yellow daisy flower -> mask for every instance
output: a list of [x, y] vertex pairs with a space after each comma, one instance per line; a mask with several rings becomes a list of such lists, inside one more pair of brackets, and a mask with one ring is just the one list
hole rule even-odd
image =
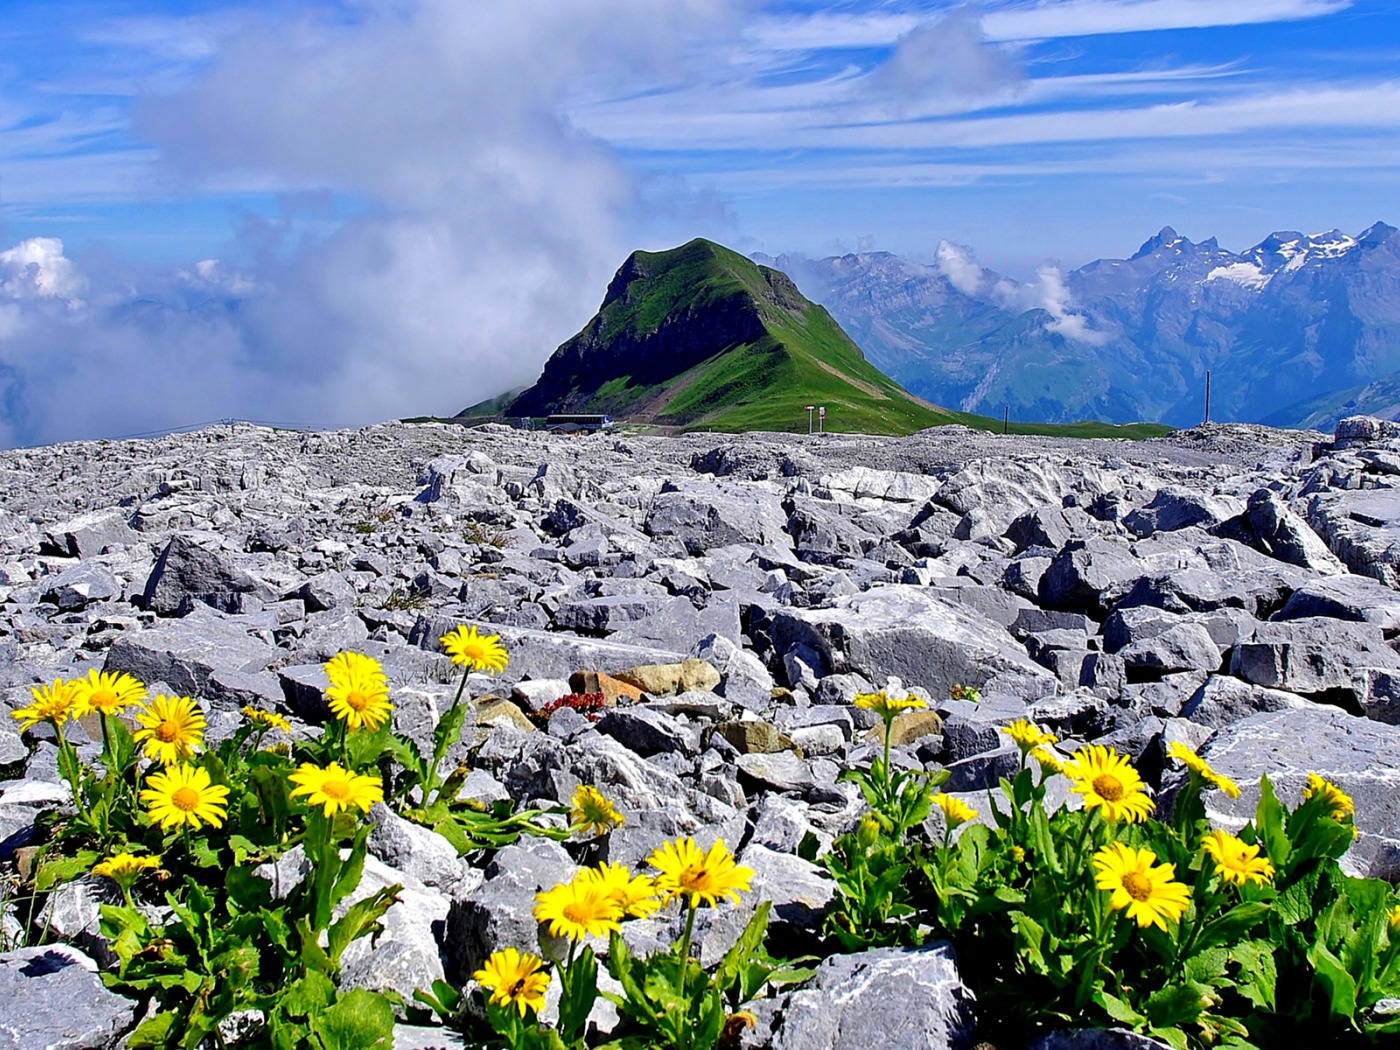
[[500, 643], [498, 635], [485, 636], [478, 634], [476, 627], [460, 626], [440, 638], [440, 643], [451, 658], [453, 663], [471, 670], [485, 670], [495, 673], [503, 671], [508, 663], [506, 648]]
[[1400, 905], [1397, 905], [1388, 912], [1388, 925], [1391, 931], [1400, 930]]
[[288, 719], [280, 714], [259, 709], [250, 705], [242, 708], [241, 713], [251, 722], [258, 726], [270, 729], [276, 729], [286, 733], [290, 733], [291, 725]]
[[917, 709], [925, 709], [927, 705], [923, 700], [911, 694], [902, 699], [890, 697], [882, 690], [876, 693], [864, 694], [857, 694], [853, 702], [856, 707], [872, 711], [884, 720], [889, 721], [902, 712]]
[[1302, 793], [1303, 800], [1307, 800], [1320, 795], [1327, 806], [1333, 819], [1340, 822], [1346, 817], [1354, 815], [1354, 803], [1350, 796], [1333, 784], [1314, 773], [1309, 773], [1307, 786]]
[[956, 798], [943, 792], [932, 795], [932, 800], [944, 814], [947, 826], [950, 830], [977, 817], [977, 812]]
[[111, 858], [95, 865], [91, 870], [91, 874], [109, 878], [128, 889], [143, 873], [159, 868], [159, 858], [147, 856], [136, 856], [128, 852], [122, 852]]
[[648, 864], [660, 872], [655, 881], [658, 890], [668, 898], [687, 894], [693, 907], [702, 902], [714, 907], [720, 898], [728, 897], [738, 904], [740, 892], [748, 892], [753, 869], [737, 865], [721, 839], [716, 840], [708, 852], [702, 853], [688, 836], [664, 844], [649, 855]]
[[73, 715], [73, 683], [59, 678], [51, 684], [31, 687], [32, 703], [28, 706], [11, 712], [12, 718], [21, 722], [21, 730], [27, 730], [41, 722], [48, 721], [57, 727]]
[[220, 828], [227, 815], [225, 805], [229, 791], [225, 786], [212, 784], [208, 773], [204, 768], [181, 764], [150, 775], [147, 779], [148, 787], [140, 792], [140, 800], [147, 805], [150, 818], [160, 824], [162, 831], [186, 824], [196, 830], [204, 823]]
[[662, 906], [654, 880], [647, 875], [633, 875], [624, 865], [602, 862], [596, 867], [585, 868], [579, 873], [578, 878], [594, 882], [606, 887], [610, 895], [629, 917], [646, 918]]
[[72, 716], [76, 718], [95, 712], [107, 715], [118, 715], [127, 707], [144, 701], [147, 694], [145, 686], [137, 679], [126, 673], [99, 672], [91, 669], [86, 677], [72, 681], [74, 711]]
[[550, 977], [542, 971], [543, 961], [540, 957], [521, 953], [511, 946], [492, 954], [481, 969], [471, 975], [481, 987], [490, 993], [489, 1000], [498, 1006], [508, 1008], [514, 1006], [523, 1019], [528, 1010], [542, 1010]]
[[1041, 730], [1028, 720], [1024, 719], [1018, 719], [1007, 726], [1000, 727], [999, 731], [1007, 735], [1024, 753], [1045, 745], [1055, 745], [1059, 739], [1047, 732]]
[[324, 817], [330, 818], [340, 811], [354, 806], [367, 813], [375, 803], [383, 800], [382, 782], [378, 779], [343, 769], [338, 763], [334, 762], [324, 768], [304, 762], [296, 772], [289, 775], [288, 780], [298, 786], [291, 792], [291, 796], [306, 795], [309, 806], [323, 806]]
[[142, 746], [146, 757], [167, 767], [189, 761], [195, 752], [203, 748], [203, 731], [208, 723], [193, 699], [157, 695], [148, 706], [142, 706], [134, 717], [139, 727], [133, 734], [133, 740]]
[[1205, 781], [1223, 792], [1232, 799], [1240, 796], [1240, 790], [1233, 780], [1215, 771], [1200, 757], [1180, 742], [1172, 741], [1167, 744], [1167, 752], [1169, 756], [1183, 763], [1189, 770], [1198, 775]]
[[619, 929], [623, 911], [622, 905], [615, 899], [609, 886], [599, 881], [579, 878], [559, 885], [550, 890], [537, 894], [533, 915], [538, 921], [548, 923], [551, 936], [578, 941], [587, 935], [602, 936]]
[[1179, 921], [1190, 900], [1191, 892], [1187, 886], [1175, 880], [1174, 864], [1155, 864], [1158, 858], [1148, 849], [1138, 849], [1119, 843], [1112, 843], [1095, 852], [1093, 863], [1096, 869], [1096, 887], [1111, 893], [1110, 907], [1116, 910], [1127, 909], [1127, 914], [1142, 927], [1153, 925], [1165, 931], [1167, 921]]
[[1036, 747], [1030, 751], [1030, 757], [1035, 758], [1042, 768], [1042, 775], [1047, 776], [1051, 774], [1067, 774], [1068, 764], [1059, 754], [1045, 747]]
[[323, 666], [331, 685], [325, 695], [331, 712], [345, 723], [348, 730], [356, 730], [362, 727], [374, 731], [389, 718], [393, 705], [388, 701], [389, 690], [384, 673], [379, 663], [372, 658], [355, 652], [340, 652]]
[[1260, 846], [1247, 844], [1237, 837], [1219, 830], [1214, 830], [1203, 836], [1201, 847], [1216, 863], [1216, 874], [1226, 881], [1242, 886], [1247, 881], [1253, 881], [1260, 885], [1273, 881], [1275, 868], [1268, 859], [1260, 857]]
[[589, 833], [595, 836], [601, 836], [622, 825], [623, 818], [609, 801], [593, 787], [580, 784], [571, 795], [570, 808], [571, 829], [577, 834]]
[[1085, 809], [1098, 808], [1103, 817], [1110, 821], [1124, 820], [1130, 824], [1146, 819], [1154, 810], [1153, 802], [1144, 791], [1143, 781], [1127, 759], [1110, 748], [1100, 745], [1090, 745], [1077, 751], [1064, 772], [1075, 782], [1070, 791], [1083, 795]]

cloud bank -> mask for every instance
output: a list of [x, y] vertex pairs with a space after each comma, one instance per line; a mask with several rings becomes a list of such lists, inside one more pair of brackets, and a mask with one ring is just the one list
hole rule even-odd
[[684, 69], [690, 43], [728, 26], [727, 0], [689, 0], [661, 5], [645, 0], [420, 0], [368, 0], [326, 14], [241, 25], [218, 42], [212, 64], [186, 89], [139, 104], [136, 128], [158, 147], [167, 176], [188, 189], [254, 184], [287, 191], [326, 189], [361, 203], [356, 214], [327, 233], [300, 219], [294, 202], [278, 218], [247, 221], [231, 261], [209, 260], [171, 275], [138, 272], [104, 259], [68, 259], [54, 238], [29, 239], [0, 254], [0, 393], [9, 418], [0, 440], [7, 444], [136, 432], [229, 416], [330, 426], [419, 413], [447, 413], [533, 379], [547, 354], [588, 319], [613, 271], [652, 219], [646, 194], [609, 149], [560, 117], [563, 99], [583, 82], [622, 91], [630, 82]]

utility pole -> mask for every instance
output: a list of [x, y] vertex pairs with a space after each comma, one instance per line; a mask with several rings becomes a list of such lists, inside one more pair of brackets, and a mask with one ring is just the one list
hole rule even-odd
[[809, 419], [808, 418], [809, 426], [808, 431], [809, 437], [813, 432], [813, 418], [812, 414], [816, 406], [812, 405], [805, 406]]
[[1005, 435], [1009, 433], [1009, 404], [1004, 405], [1004, 419], [1003, 434]]
[[1204, 423], [1209, 423], [1210, 419], [1210, 403], [1211, 381], [1211, 371], [1207, 369], [1205, 377], [1205, 398]]

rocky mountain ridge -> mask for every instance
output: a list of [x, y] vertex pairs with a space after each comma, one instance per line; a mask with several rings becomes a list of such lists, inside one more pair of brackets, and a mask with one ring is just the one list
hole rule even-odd
[[[564, 802], [581, 782], [605, 791], [627, 820], [609, 839], [609, 860], [634, 865], [667, 837], [723, 838], [757, 875], [742, 908], [705, 914], [695, 941], [707, 965], [726, 950], [759, 899], [772, 900], [775, 934], [796, 945], [811, 937], [835, 892], [829, 877], [801, 854], [804, 840], [825, 848], [863, 812], [859, 791], [840, 774], [876, 754], [872, 713], [852, 705], [856, 693], [882, 687], [910, 689], [932, 709], [900, 724], [893, 758], [903, 768], [949, 769], [947, 790], [985, 814], [987, 793], [1020, 759], [996, 729], [1027, 716], [1073, 746], [1100, 741], [1128, 755], [1164, 801], [1180, 781], [1165, 748], [1183, 742], [1246, 789], [1238, 800], [1211, 795], [1211, 819], [1235, 828], [1253, 811], [1261, 771], [1291, 804], [1314, 771], [1354, 797], [1359, 835], [1345, 862], [1354, 873], [1400, 879], [1400, 544], [1400, 426], [1367, 418], [1348, 420], [1331, 436], [1215, 424], [1144, 442], [1005, 437], [946, 426], [901, 438], [781, 435], [551, 438], [501, 427], [387, 424], [347, 433], [291, 433], [237, 424], [143, 442], [85, 442], [0, 453], [0, 690], [8, 710], [28, 703], [30, 685], [102, 667], [199, 700], [213, 741], [233, 731], [244, 703], [284, 712], [303, 733], [324, 719], [324, 660], [346, 648], [375, 655], [392, 679], [397, 731], [423, 737], [451, 698], [453, 672], [436, 639], [461, 622], [500, 634], [511, 660], [501, 676], [472, 675], [471, 796]], [[379, 808], [366, 878], [407, 887], [378, 941], [345, 957], [347, 984], [410, 993], [440, 977], [461, 983], [496, 946], [530, 944], [532, 896], [572, 872], [575, 861], [555, 842], [527, 839], [474, 867], [434, 835]], [[783, 1050], [855, 1050], [892, 1031], [920, 1032], [928, 1047], [971, 1046], [977, 1010], [947, 949], [934, 945], [831, 957], [809, 987], [757, 1002], [745, 1045]], [[28, 948], [0, 955], [6, 1026], [30, 1039], [114, 1047], [132, 1021], [132, 1008], [87, 971], [108, 959], [98, 923], [101, 881], [82, 877], [51, 896], [42, 919], [72, 962], [34, 968]], [[16, 733], [4, 718], [0, 743], [0, 874], [12, 877], [45, 809], [66, 804], [52, 741], [39, 732]], [[609, 705], [598, 721], [552, 703], [568, 692], [598, 690]], [[398, 1046], [460, 1046], [449, 1033], [402, 1024]], [[627, 924], [628, 937], [669, 944], [665, 917]], [[7, 939], [27, 936], [11, 906], [0, 904]], [[954, 683], [981, 689], [980, 702], [949, 699]]]
[[1213, 418], [1295, 425], [1308, 418], [1331, 427], [1337, 420], [1285, 406], [1364, 385], [1400, 371], [1400, 244], [1394, 227], [1378, 222], [1359, 234], [1278, 232], [1241, 253], [1226, 251], [1212, 238], [1195, 244], [1167, 226], [1127, 259], [1099, 259], [1067, 273], [1045, 267], [1033, 282], [1020, 283], [978, 265], [966, 251], [944, 243], [934, 264], [921, 264], [881, 252], [813, 260], [782, 256], [772, 264], [789, 272], [808, 295], [827, 306], [878, 366], [915, 393], [955, 408], [994, 415], [1009, 404], [1014, 418], [1059, 421], [1094, 418], [1112, 421], [1151, 420], [1185, 427], [1201, 421], [1205, 370], [1213, 371]]

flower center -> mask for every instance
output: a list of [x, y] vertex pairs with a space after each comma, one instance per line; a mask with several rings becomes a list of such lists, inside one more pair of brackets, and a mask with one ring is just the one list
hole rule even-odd
[[1148, 900], [1152, 895], [1152, 884], [1150, 879], [1141, 872], [1133, 871], [1125, 874], [1122, 878], [1123, 888], [1137, 901], [1142, 902]]
[[161, 722], [155, 730], [154, 735], [161, 741], [165, 743], [170, 743], [176, 740], [180, 734], [180, 726], [175, 722], [171, 720], [166, 720]]
[[677, 879], [678, 884], [689, 889], [698, 888], [705, 880], [705, 868], [699, 864], [685, 868], [681, 871]]
[[189, 786], [182, 786], [174, 791], [170, 798], [173, 806], [185, 812], [192, 812], [198, 808], [201, 801], [201, 795], [199, 791]]
[[574, 901], [567, 904], [562, 910], [563, 916], [570, 921], [581, 926], [585, 926], [595, 920], [594, 910], [591, 904], [585, 901]]
[[364, 712], [371, 704], [373, 699], [370, 695], [357, 691], [351, 691], [345, 697], [345, 704], [357, 712]]
[[101, 710], [105, 710], [119, 703], [119, 699], [115, 693], [109, 690], [97, 690], [91, 696], [90, 703], [92, 707]]
[[1115, 802], [1123, 799], [1125, 792], [1122, 782], [1117, 778], [1110, 774], [1105, 773], [1095, 778], [1092, 783], [1095, 792], [1106, 801]]
[[338, 801], [345, 801], [351, 794], [350, 786], [348, 781], [339, 779], [326, 779], [321, 786], [321, 792], [329, 798]]

